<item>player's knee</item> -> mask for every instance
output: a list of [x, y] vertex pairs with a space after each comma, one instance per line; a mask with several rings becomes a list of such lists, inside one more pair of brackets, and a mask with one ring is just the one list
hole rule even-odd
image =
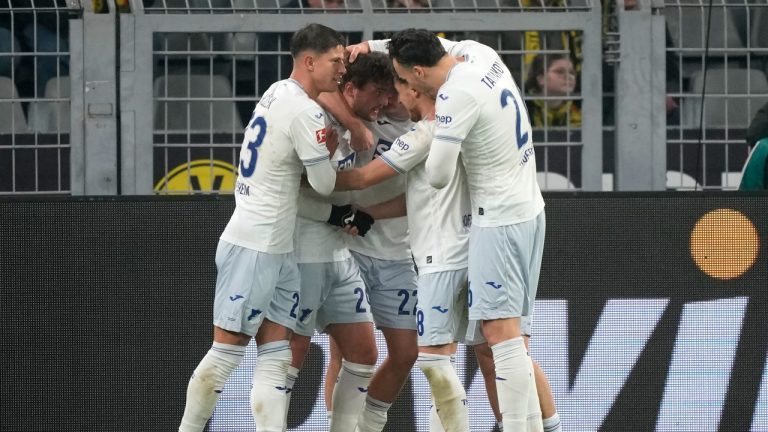
[[390, 352], [389, 355], [392, 361], [399, 367], [410, 369], [415, 364], [419, 354], [418, 346], [404, 346], [397, 348], [399, 349]]
[[378, 358], [378, 353], [377, 349], [375, 345], [371, 347], [367, 347], [366, 349], [355, 350], [349, 353], [349, 355], [345, 357], [345, 360], [354, 363], [366, 365], [374, 365]]

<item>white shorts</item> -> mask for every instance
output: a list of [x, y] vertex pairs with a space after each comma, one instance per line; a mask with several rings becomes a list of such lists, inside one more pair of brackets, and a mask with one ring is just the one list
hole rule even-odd
[[[469, 250], [469, 320], [489, 320], [507, 318], [532, 316], [542, 260], [545, 234], [545, 215], [543, 210], [536, 218], [522, 223], [498, 227], [481, 227], [473, 226], [470, 233]], [[530, 334], [530, 319], [527, 330]]]
[[416, 318], [417, 290], [416, 275], [413, 260], [383, 260], [374, 258], [351, 251], [352, 255], [359, 267], [360, 272], [367, 287], [374, 322], [378, 328], [390, 328], [416, 330]]
[[418, 288], [419, 298], [417, 308], [417, 333], [419, 346], [429, 346], [442, 345], [458, 341], [466, 343], [468, 313], [467, 306], [467, 268], [463, 269], [424, 274], [418, 275]]
[[270, 254], [234, 245], [220, 239], [216, 254], [217, 278], [214, 305], [214, 325], [223, 329], [255, 336], [264, 318], [293, 330], [296, 319], [291, 316], [299, 305], [299, 275], [292, 253], [284, 254]]
[[316, 329], [322, 332], [328, 324], [346, 323], [369, 322], [373, 321], [364, 285], [357, 266], [352, 258], [348, 258], [344, 261], [321, 263], [299, 263], [298, 267], [301, 278], [301, 291], [299, 307], [296, 311], [296, 333], [305, 336], [311, 337]]

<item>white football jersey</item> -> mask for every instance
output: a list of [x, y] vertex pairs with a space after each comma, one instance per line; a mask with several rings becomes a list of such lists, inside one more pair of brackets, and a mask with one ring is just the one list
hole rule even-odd
[[288, 79], [274, 83], [263, 96], [257, 105], [246, 129], [240, 153], [239, 169], [235, 190], [236, 208], [220, 239], [233, 244], [262, 252], [276, 254], [292, 252], [300, 179], [303, 167], [321, 163], [328, 163], [329, 156], [325, 141], [325, 114], [322, 108], [309, 97], [297, 81]]
[[472, 224], [483, 227], [503, 226], [527, 221], [537, 216], [545, 205], [537, 182], [535, 156], [532, 141], [531, 127], [524, 103], [514, 80], [507, 68], [493, 49], [473, 41], [462, 41], [451, 46], [449, 50], [451, 54], [464, 56], [465, 61], [456, 65], [450, 72], [445, 83], [440, 87], [436, 100], [436, 124], [433, 143], [446, 143], [461, 146], [461, 154], [467, 175], [472, 208]]
[[[348, 236], [347, 243], [349, 249], [367, 256], [385, 260], [400, 260], [412, 258], [408, 240], [408, 222], [406, 217], [389, 219], [376, 220], [365, 237], [354, 236]], [[357, 152], [356, 167], [362, 167], [388, 150], [396, 139], [410, 130], [413, 125], [413, 121], [391, 119], [381, 115], [377, 120], [367, 123], [374, 136], [374, 147], [366, 152]], [[368, 206], [389, 200], [405, 192], [405, 177], [398, 176], [361, 191], [352, 192], [352, 199], [354, 204], [361, 207]]]
[[[351, 257], [345, 242], [345, 238], [350, 236], [337, 227], [332, 225], [298, 216], [294, 240], [296, 263], [319, 263], [343, 261]], [[338, 133], [339, 141], [337, 149], [330, 162], [336, 171], [353, 168], [356, 156], [355, 152], [350, 148], [347, 131], [327, 112], [328, 124], [332, 125]], [[302, 187], [300, 191], [300, 199], [310, 199], [336, 205], [342, 205], [349, 204], [351, 200], [351, 192], [337, 191], [326, 197], [322, 196], [309, 187]]]
[[381, 155], [381, 159], [398, 172], [402, 174], [407, 173], [406, 205], [407, 205], [410, 242], [414, 258], [420, 274], [462, 269], [468, 267], [468, 246], [471, 211], [465, 173], [461, 161], [457, 160], [456, 174], [445, 188], [436, 189], [431, 186], [426, 175], [425, 163], [429, 152], [433, 133], [434, 121], [423, 120], [410, 132], [396, 140], [388, 151]]

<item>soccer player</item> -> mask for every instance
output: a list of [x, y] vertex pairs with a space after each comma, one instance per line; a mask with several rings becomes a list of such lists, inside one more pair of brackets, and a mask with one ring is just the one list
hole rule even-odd
[[433, 187], [444, 188], [455, 174], [455, 163], [461, 151], [468, 178], [473, 222], [470, 237], [469, 274], [471, 299], [469, 319], [483, 320], [483, 332], [493, 351], [497, 374], [497, 389], [505, 432], [532, 430], [526, 421], [531, 421], [536, 429], [543, 429], [532, 364], [522, 336], [521, 317], [530, 315], [534, 303], [543, 249], [545, 224], [544, 203], [536, 178], [535, 156], [531, 140], [531, 127], [518, 89], [508, 69], [492, 49], [479, 44], [466, 50], [463, 63], [446, 52], [438, 38], [429, 31], [412, 29], [397, 33], [390, 42], [389, 49], [397, 74], [412, 86], [436, 98], [436, 131], [426, 165], [427, 176]]
[[[337, 192], [324, 201], [309, 189], [303, 188], [295, 237], [296, 257], [301, 277], [301, 293], [296, 310], [298, 321], [291, 343], [293, 350], [293, 368], [289, 370], [289, 380], [296, 375], [309, 347], [310, 339], [316, 328], [327, 333], [337, 342], [344, 360], [333, 394], [333, 413], [330, 426], [332, 432], [346, 432], [353, 431], [363, 407], [377, 358], [377, 351], [373, 331], [373, 320], [367, 300], [364, 283], [345, 243], [345, 235], [339, 228], [351, 223], [363, 237], [371, 224], [360, 224], [358, 219], [370, 216], [362, 212], [354, 212], [348, 204], [351, 198], [349, 192]], [[341, 84], [341, 94], [353, 113], [366, 121], [376, 121], [379, 112], [387, 103], [393, 75], [390, 61], [383, 53], [359, 56], [357, 61], [348, 67]], [[346, 131], [335, 119], [329, 118], [339, 141], [332, 163], [339, 172], [354, 167], [356, 154], [349, 145]], [[347, 218], [354, 218], [353, 223], [347, 222]]]
[[419, 301], [416, 314], [419, 351], [418, 364], [430, 383], [434, 402], [443, 428], [449, 432], [469, 431], [465, 391], [451, 363], [451, 355], [455, 353], [457, 340], [463, 340], [467, 329], [467, 244], [470, 221], [469, 199], [462, 167], [458, 161], [457, 173], [449, 186], [441, 190], [433, 189], [427, 181], [424, 166], [431, 142], [434, 123], [434, 100], [410, 89], [405, 82], [397, 81], [395, 85], [402, 103], [409, 111], [412, 121], [419, 121], [411, 131], [396, 140], [388, 151], [364, 167], [337, 175], [337, 189], [362, 189], [407, 172], [405, 200], [400, 197], [373, 207], [374, 211], [392, 211], [381, 216], [401, 216], [407, 208], [410, 242], [414, 258], [419, 271], [418, 280]]
[[213, 345], [194, 371], [188, 386], [186, 406], [179, 430], [183, 432], [203, 430], [212, 413], [226, 380], [242, 360], [249, 342], [254, 336], [258, 346], [258, 363], [255, 369], [251, 394], [251, 406], [258, 431], [282, 432], [284, 428], [285, 389], [287, 372], [291, 359], [289, 338], [297, 320], [290, 313], [299, 290], [299, 277], [292, 251], [300, 178], [304, 168], [312, 188], [322, 195], [331, 194], [335, 180], [335, 172], [329, 163], [329, 150], [325, 144], [325, 113], [315, 100], [320, 93], [335, 91], [344, 72], [344, 39], [338, 32], [318, 24], [309, 24], [294, 34], [291, 44], [291, 52], [294, 63], [290, 78], [274, 83], [261, 98], [247, 127], [240, 154], [239, 172], [235, 190], [236, 208], [220, 239], [216, 255], [218, 273], [214, 306], [214, 326]]
[[[370, 304], [376, 326], [381, 330], [387, 343], [388, 357], [377, 369], [369, 386], [365, 406], [357, 428], [364, 431], [381, 431], [386, 423], [387, 413], [407, 379], [418, 355], [416, 331], [416, 309], [417, 293], [416, 276], [408, 240], [408, 224], [405, 216], [376, 222], [366, 236], [347, 237], [347, 244], [359, 266], [368, 290]], [[391, 147], [392, 143], [411, 128], [413, 124], [392, 90], [389, 102], [376, 120], [365, 122], [373, 134], [375, 144], [370, 150], [357, 152], [355, 167], [365, 166]], [[353, 193], [353, 205], [363, 208], [401, 195], [405, 190], [404, 176], [399, 176], [368, 189]], [[352, 123], [349, 117], [355, 115], [348, 108], [330, 104], [325, 106], [345, 127]]]
[[[469, 318], [483, 320], [483, 333], [492, 348], [497, 374], [497, 387], [505, 431], [526, 430], [526, 418], [530, 423], [529, 430], [543, 428], [534, 374], [535, 367], [530, 360], [523, 335], [529, 335], [543, 248], [545, 225], [544, 204], [536, 179], [535, 156], [531, 141], [530, 123], [517, 87], [508, 69], [492, 49], [473, 41], [452, 42], [442, 41], [427, 30], [409, 29], [398, 33], [389, 41], [373, 41], [355, 46], [352, 51], [383, 50], [388, 49], [398, 76], [404, 79], [414, 88], [436, 98], [436, 130], [426, 167], [430, 183], [436, 187], [446, 187], [455, 173], [455, 162], [460, 153], [468, 176], [473, 224], [470, 235], [469, 271], [471, 304]], [[548, 430], [559, 430], [559, 418], [556, 413], [547, 420]], [[529, 394], [529, 401], [516, 395]]]

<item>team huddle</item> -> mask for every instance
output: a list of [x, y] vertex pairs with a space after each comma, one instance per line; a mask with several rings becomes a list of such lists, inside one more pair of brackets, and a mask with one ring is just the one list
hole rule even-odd
[[[257, 339], [258, 355], [250, 398], [257, 431], [284, 432], [291, 392], [316, 330], [330, 335], [333, 359], [326, 376], [326, 399], [332, 432], [381, 432], [386, 425], [388, 412], [416, 363], [429, 381], [433, 403], [429, 431], [470, 431], [466, 394], [452, 363], [458, 342], [474, 347], [498, 425], [505, 431], [560, 431], [560, 423], [545, 374], [529, 357], [527, 348], [543, 250], [545, 230], [544, 202], [537, 182], [530, 121], [512, 75], [494, 50], [475, 41], [454, 42], [440, 39], [427, 30], [405, 29], [388, 40], [374, 40], [347, 47], [341, 34], [320, 24], [310, 24], [295, 33], [290, 45], [294, 64], [291, 78], [274, 83], [261, 97], [246, 128], [235, 191], [236, 208], [218, 243], [213, 345], [192, 374], [179, 432], [204, 431], [228, 376], [240, 365], [251, 338]], [[384, 334], [389, 355], [379, 367], [373, 325]]]

